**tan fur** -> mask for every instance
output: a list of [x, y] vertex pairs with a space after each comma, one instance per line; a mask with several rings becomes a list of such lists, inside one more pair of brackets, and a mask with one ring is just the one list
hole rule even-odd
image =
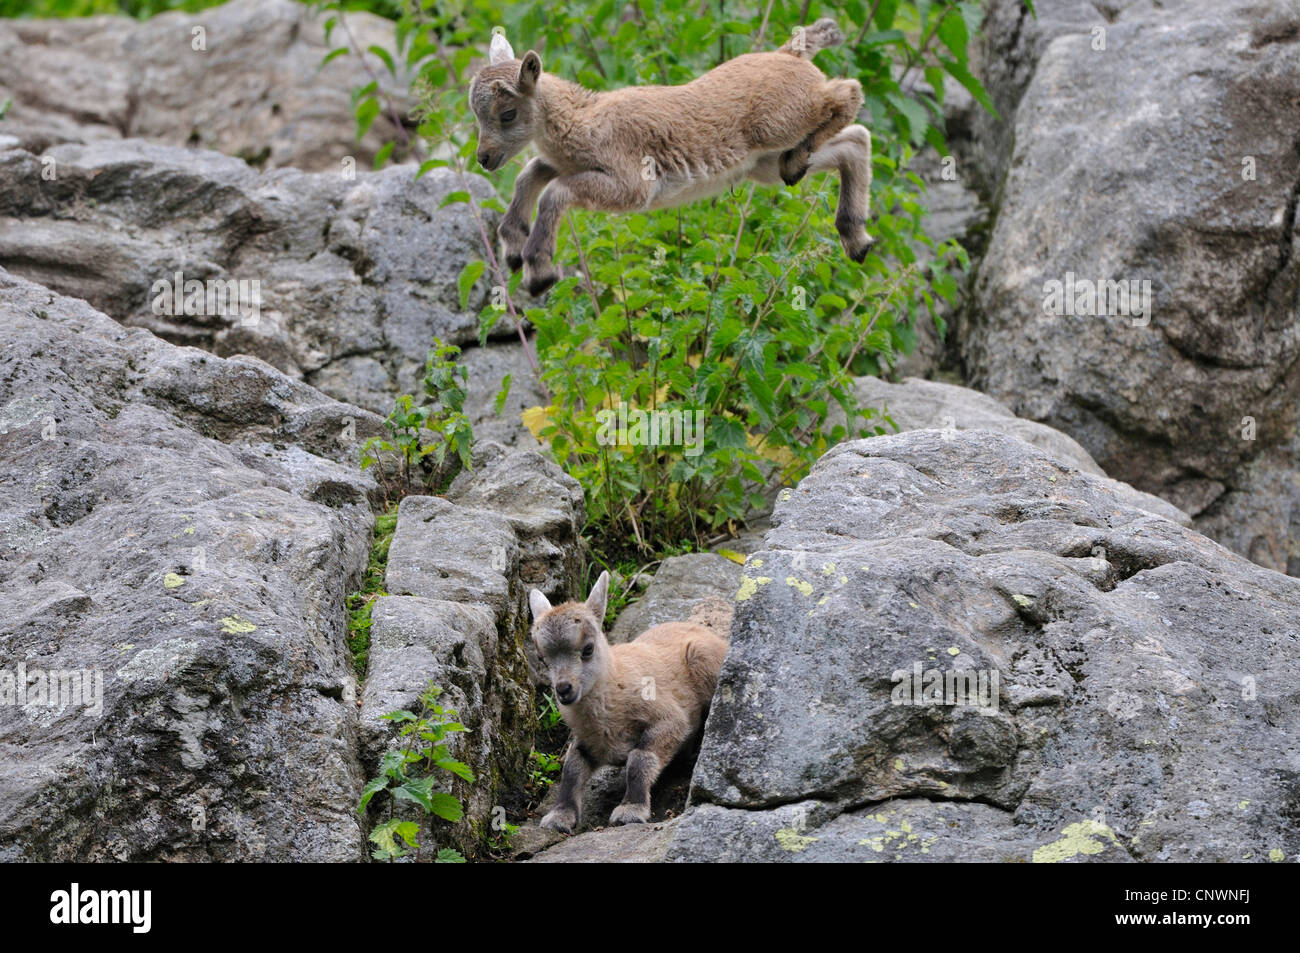
[[[609, 574], [603, 572], [586, 603], [567, 603], [554, 607], [536, 589], [529, 595], [534, 617], [533, 636], [539, 655], [548, 668], [564, 720], [574, 734], [564, 762], [557, 807], [542, 819], [542, 826], [571, 834], [580, 820], [582, 791], [592, 771], [603, 764], [627, 765], [627, 790], [624, 800], [610, 817], [613, 824], [644, 822], [650, 818], [650, 787], [684, 744], [702, 728], [727, 648], [726, 641], [700, 624], [676, 622], [655, 626], [628, 643], [610, 647], [601, 627], [607, 595]], [[589, 645], [590, 658], [581, 657]]]
[[[644, 86], [597, 93], [541, 71], [540, 58], [532, 51], [516, 61], [507, 43], [494, 41], [491, 62], [471, 82], [470, 101], [479, 123], [478, 161], [488, 170], [497, 169], [532, 141], [540, 154], [524, 167], [499, 232], [510, 268], [524, 267], [524, 284], [532, 294], [542, 294], [558, 277], [552, 261], [559, 218], [570, 206], [621, 213], [667, 207], [714, 195], [749, 177], [763, 184], [795, 183], [809, 171], [840, 170], [841, 188], [836, 223], [846, 253], [861, 262], [872, 244], [864, 229], [871, 177], [870, 133], [854, 122], [864, 101], [860, 83], [852, 79], [828, 79], [810, 60], [819, 48], [843, 40], [833, 22], [823, 19], [776, 52], [743, 54], [680, 87]], [[536, 222], [530, 227], [534, 203], [539, 205]]]

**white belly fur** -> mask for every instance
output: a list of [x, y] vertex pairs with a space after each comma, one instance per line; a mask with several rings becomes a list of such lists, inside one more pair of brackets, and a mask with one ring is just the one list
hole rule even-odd
[[698, 175], [687, 173], [666, 173], [658, 178], [645, 207], [649, 209], [659, 209], [685, 204], [716, 195], [729, 189], [748, 176], [766, 152], [755, 151], [748, 154], [740, 163], [720, 171], [704, 172]]

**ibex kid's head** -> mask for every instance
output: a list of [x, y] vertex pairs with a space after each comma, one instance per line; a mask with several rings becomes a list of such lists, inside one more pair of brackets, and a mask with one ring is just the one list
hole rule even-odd
[[503, 34], [493, 33], [489, 51], [489, 63], [476, 74], [470, 83], [470, 104], [478, 122], [478, 162], [487, 172], [499, 169], [530, 142], [533, 137], [536, 87], [541, 75], [541, 62], [537, 53], [529, 51], [521, 61], [515, 59], [513, 49]]
[[603, 571], [585, 603], [569, 602], [553, 608], [545, 595], [535, 589], [530, 592], [529, 601], [534, 620], [532, 635], [540, 658], [548, 666], [554, 692], [559, 702], [564, 705], [574, 705], [603, 677], [609, 662], [609, 647], [602, 628], [608, 595], [609, 573]]

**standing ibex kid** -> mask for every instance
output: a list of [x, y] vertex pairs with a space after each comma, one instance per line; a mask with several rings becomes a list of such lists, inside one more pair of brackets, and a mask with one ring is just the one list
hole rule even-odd
[[685, 742], [701, 729], [728, 646], [724, 640], [702, 625], [677, 622], [656, 625], [629, 643], [609, 646], [602, 629], [610, 575], [603, 572], [585, 603], [570, 602], [554, 607], [538, 589], [530, 592], [530, 605], [534, 618], [532, 634], [541, 661], [546, 665], [562, 715], [573, 736], [563, 764], [557, 806], [542, 819], [541, 826], [571, 834], [579, 823], [584, 786], [595, 768], [605, 764], [627, 765], [626, 795], [609, 819], [615, 825], [649, 821], [651, 786]]
[[[532, 141], [539, 152], [516, 178], [515, 193], [498, 231], [510, 270], [524, 269], [524, 285], [533, 296], [543, 294], [559, 277], [552, 261], [560, 216], [571, 206], [616, 212], [663, 208], [714, 195], [747, 178], [764, 184], [795, 183], [807, 173], [838, 168], [841, 180], [836, 226], [847, 255], [861, 263], [872, 243], [865, 230], [871, 174], [871, 137], [866, 127], [855, 124], [864, 97], [857, 79], [828, 79], [810, 60], [818, 50], [844, 41], [834, 21], [823, 18], [777, 51], [736, 56], [686, 85], [631, 87], [598, 94], [543, 71], [538, 53], [530, 51], [519, 61], [503, 35], [493, 35], [488, 63], [471, 81], [470, 102], [479, 124], [477, 159], [485, 170], [497, 170]], [[536, 222], [529, 228], [535, 202], [539, 204]]]

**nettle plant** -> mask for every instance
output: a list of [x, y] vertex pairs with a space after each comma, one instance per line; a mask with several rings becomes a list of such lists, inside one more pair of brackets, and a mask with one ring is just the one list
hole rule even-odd
[[[593, 0], [565, 5], [427, 1], [408, 5], [397, 27], [401, 58], [416, 74], [422, 107], [416, 139], [429, 144], [420, 174], [436, 167], [474, 173], [474, 126], [466, 95], [470, 73], [482, 60], [495, 27], [519, 48], [539, 51], [544, 69], [599, 91], [634, 84], [680, 84], [742, 52], [777, 48], [800, 25], [832, 16], [848, 36], [844, 46], [819, 52], [815, 61], [828, 76], [855, 76], [862, 84], [875, 146], [869, 232], [877, 243], [861, 266], [837, 256], [832, 176], [811, 176], [790, 189], [740, 185], [729, 194], [677, 209], [621, 217], [575, 210], [561, 229], [556, 259], [567, 275], [539, 302], [518, 291], [519, 275], [508, 275], [484, 224], [483, 208], [504, 209], [499, 201], [475, 203], [467, 186], [448, 199], [468, 203], [484, 237], [484, 261], [466, 266], [465, 283], [485, 276], [494, 289], [482, 314], [481, 336], [502, 320], [536, 327], [537, 367], [549, 402], [527, 414], [527, 423], [586, 490], [591, 527], [604, 541], [633, 540], [637, 548], [658, 551], [685, 538], [698, 541], [768, 505], [775, 490], [799, 479], [830, 444], [847, 437], [882, 432], [887, 419], [855, 402], [852, 376], [884, 372], [915, 344], [916, 321], [932, 319], [943, 333], [938, 301], [955, 302], [969, 259], [955, 242], [936, 243], [924, 232], [925, 184], [908, 166], [926, 144], [947, 155], [941, 108], [946, 88], [955, 82], [991, 111], [992, 103], [969, 69], [969, 49], [983, 11], [981, 3], [952, 0], [834, 0], [828, 3], [715, 0]], [[658, 413], [660, 420], [702, 422], [702, 439], [686, 441], [678, 428], [667, 443], [634, 426], [640, 415]], [[362, 132], [386, 106], [377, 82], [358, 92], [358, 119]], [[489, 178], [507, 196], [527, 152]], [[631, 426], [610, 429], [611, 412]]]
[[[371, 830], [370, 839], [375, 846], [372, 855], [376, 860], [395, 860], [415, 851], [420, 860], [421, 830], [426, 820], [431, 824], [435, 817], [454, 824], [464, 817], [463, 805], [454, 795], [433, 789], [451, 775], [472, 784], [476, 778], [469, 766], [450, 756], [446, 740], [448, 734], [468, 731], [457, 719], [456, 711], [439, 705], [440, 688], [431, 684], [421, 698], [420, 713], [402, 710], [383, 715], [384, 719], [400, 725], [401, 745], [382, 759], [379, 776], [369, 781], [363, 790], [357, 811], [363, 815], [374, 796], [386, 792], [389, 796], [388, 818]], [[451, 847], [437, 850], [434, 863], [464, 863], [464, 856]], [[396, 813], [397, 803], [405, 801], [419, 806], [420, 820], [411, 820]]]
[[[400, 395], [385, 421], [388, 437], [370, 437], [361, 447], [361, 469], [374, 467], [389, 501], [399, 499], [414, 489], [432, 490], [449, 459], [466, 468], [470, 467], [473, 438], [472, 427], [463, 409], [467, 393], [467, 368], [454, 362], [461, 350], [436, 338], [427, 358], [421, 401], [408, 394]], [[399, 462], [396, 477], [386, 472], [383, 457], [384, 453], [395, 454]]]

